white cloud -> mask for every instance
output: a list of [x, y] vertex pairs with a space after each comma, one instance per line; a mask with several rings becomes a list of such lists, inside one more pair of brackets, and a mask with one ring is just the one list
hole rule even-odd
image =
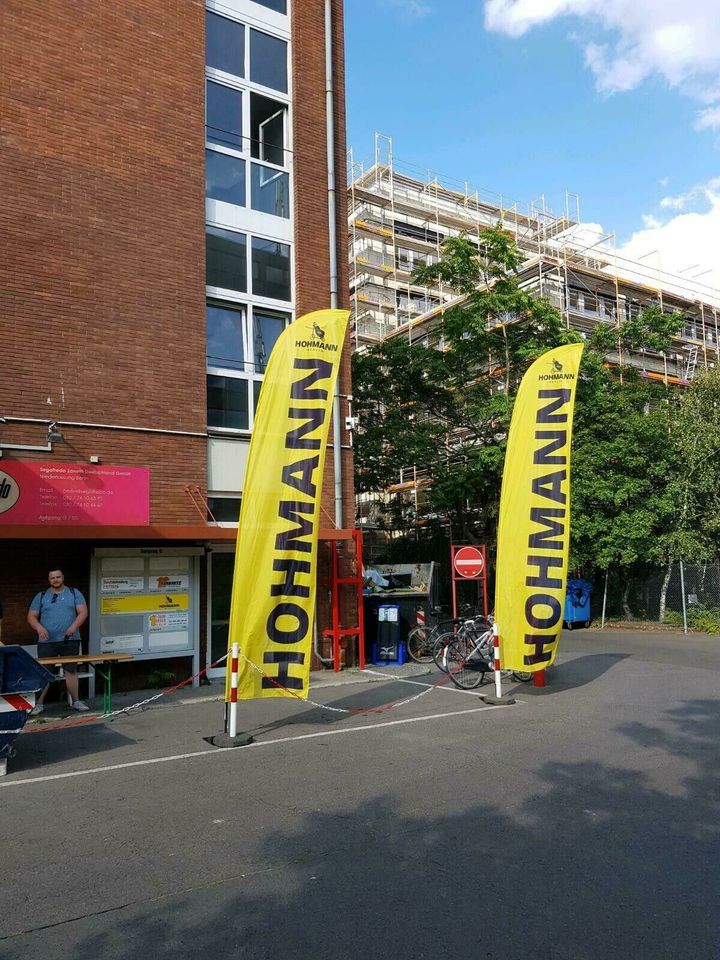
[[660, 201], [660, 208], [665, 209], [684, 210], [688, 202], [692, 195], [692, 191], [691, 193], [672, 196], [665, 196]]
[[693, 187], [684, 193], [673, 196], [666, 196], [661, 199], [659, 204], [662, 209], [684, 211], [702, 204], [711, 205], [720, 190], [720, 177], [710, 179], [705, 183]]
[[709, 106], [699, 112], [697, 125], [700, 129], [720, 126], [720, 18], [717, 0], [654, 0], [485, 0], [485, 24], [487, 29], [518, 37], [557, 18], [570, 16], [590, 21], [596, 40], [585, 44], [585, 63], [594, 74], [598, 90], [608, 93], [630, 90], [652, 76], [658, 76]]
[[662, 221], [654, 215], [650, 214], [642, 214], [642, 218], [643, 226], [647, 229], [654, 229], [662, 225]]
[[[686, 285], [696, 277], [698, 283], [720, 290], [720, 265], [717, 261], [716, 252], [720, 235], [720, 178], [715, 178], [681, 196], [664, 198], [670, 202], [660, 204], [666, 208], [682, 211], [664, 222], [651, 215], [643, 217], [644, 228], [632, 234], [628, 241], [619, 248], [620, 255], [634, 261], [641, 260], [647, 274], [659, 270], [674, 274], [682, 274], [681, 284]], [[692, 210], [691, 205], [704, 208]]]
[[684, 209], [665, 220], [651, 213], [642, 215], [642, 228], [633, 232], [627, 241], [616, 246], [601, 224], [581, 223], [560, 236], [559, 240], [578, 251], [607, 258], [610, 273], [618, 272], [622, 276], [653, 286], [660, 283], [664, 289], [674, 290], [685, 296], [701, 298], [720, 306], [720, 267], [716, 255], [720, 230], [720, 178], [714, 178], [678, 197], [665, 199], [675, 202], [665, 204], [665, 209], [680, 209], [681, 201]]
[[696, 129], [720, 128], [720, 104], [713, 107], [708, 107], [698, 112], [697, 116], [696, 125]]

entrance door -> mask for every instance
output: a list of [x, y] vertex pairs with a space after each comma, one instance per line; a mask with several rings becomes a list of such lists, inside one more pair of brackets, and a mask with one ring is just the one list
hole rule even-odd
[[[223, 551], [214, 549], [208, 556], [209, 603], [208, 608], [208, 664], [214, 663], [227, 652], [231, 596], [235, 556], [234, 550]], [[220, 666], [208, 671], [208, 678], [225, 676], [226, 666], [224, 661]]]

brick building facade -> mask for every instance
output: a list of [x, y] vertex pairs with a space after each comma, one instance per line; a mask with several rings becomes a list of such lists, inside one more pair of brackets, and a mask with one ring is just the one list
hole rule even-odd
[[[0, 511], [4, 642], [33, 642], [25, 617], [28, 602], [55, 565], [97, 605], [109, 570], [128, 583], [162, 571], [163, 556], [190, 596], [188, 617], [177, 614], [174, 631], [157, 631], [148, 649], [148, 623], [117, 622], [118, 637], [139, 661], [126, 668], [125, 684], [139, 685], [159, 657], [167, 668], [187, 676], [189, 655], [202, 667], [222, 645], [235, 533], [231, 524], [238, 510], [256, 396], [269, 351], [281, 328], [295, 317], [330, 304], [326, 110], [325, 3], [321, 0], [172, 0], [131, 0], [119, 5], [50, 0], [34, 8], [9, 0], [3, 16], [2, 59], [0, 323], [4, 363], [0, 395], [0, 471], [12, 478], [19, 464], [82, 465], [91, 484], [107, 466], [149, 469], [149, 524], [104, 522], [95, 514], [52, 514], [14, 524]], [[343, 36], [341, 0], [332, 0], [332, 25], [339, 306], [347, 306]], [[352, 527], [354, 508], [351, 450], [343, 448], [343, 528]], [[83, 641], [93, 652], [111, 627], [93, 611]], [[332, 452], [328, 453], [322, 517], [334, 518]], [[349, 395], [349, 357], [345, 356], [340, 390]], [[187, 629], [188, 649], [171, 645]], [[63, 439], [48, 439], [51, 423]]]

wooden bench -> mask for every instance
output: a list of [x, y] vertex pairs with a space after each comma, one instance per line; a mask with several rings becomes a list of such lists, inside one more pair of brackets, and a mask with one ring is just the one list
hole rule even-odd
[[[112, 691], [111, 672], [113, 663], [132, 660], [132, 654], [126, 653], [110, 653], [100, 654], [81, 655], [65, 657], [36, 657], [39, 663], [46, 666], [59, 666], [62, 671], [63, 666], [71, 664], [91, 666], [95, 672], [100, 674], [104, 681], [103, 700], [103, 714], [109, 714], [112, 709]], [[106, 673], [99, 669], [100, 665], [106, 667]], [[62, 672], [58, 677], [62, 677]]]

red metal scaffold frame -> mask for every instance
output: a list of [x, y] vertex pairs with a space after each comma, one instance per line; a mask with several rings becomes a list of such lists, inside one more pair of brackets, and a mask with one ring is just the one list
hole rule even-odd
[[[337, 541], [330, 541], [331, 550], [330, 569], [331, 607], [332, 626], [324, 631], [322, 636], [332, 638], [333, 660], [333, 671], [340, 672], [340, 652], [342, 640], [354, 637], [358, 637], [358, 661], [361, 669], [365, 668], [364, 631], [363, 577], [362, 534], [361, 530], [352, 530], [352, 536], [355, 546], [356, 571], [354, 576], [340, 576], [340, 557]], [[355, 586], [357, 593], [357, 625], [346, 627], [341, 624], [341, 590], [342, 586]]]

